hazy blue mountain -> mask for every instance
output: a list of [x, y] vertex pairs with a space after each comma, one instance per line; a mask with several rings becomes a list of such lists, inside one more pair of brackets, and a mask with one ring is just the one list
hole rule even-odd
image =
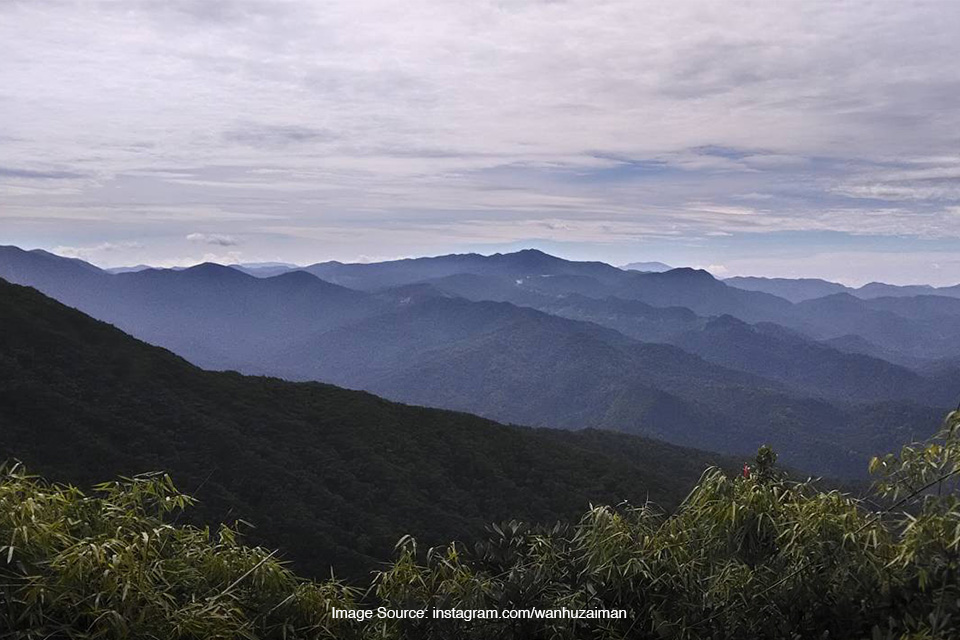
[[861, 336], [853, 334], [847, 334], [825, 339], [819, 342], [830, 347], [846, 353], [866, 355], [878, 358], [914, 369], [929, 362], [928, 360], [906, 356], [891, 350], [885, 349], [869, 341]]
[[749, 325], [728, 315], [707, 320], [701, 329], [688, 331], [673, 337], [670, 342], [713, 363], [774, 380], [799, 393], [838, 400], [860, 402], [881, 402], [889, 400], [906, 400], [937, 406], [949, 406], [957, 390], [942, 380], [925, 377], [909, 369], [869, 355], [845, 352], [814, 341], [778, 325], [764, 323]]
[[680, 306], [689, 308], [702, 315], [734, 314], [748, 321], [777, 320], [790, 309], [790, 303], [772, 295], [728, 287], [705, 271], [684, 268], [658, 273], [643, 273], [619, 269], [603, 263], [567, 261], [533, 249], [514, 253], [485, 256], [474, 254], [454, 255], [366, 264], [325, 263], [309, 266], [306, 270], [328, 281], [363, 290], [373, 291], [454, 276], [494, 276], [528, 289], [553, 295], [578, 294], [595, 298], [615, 297], [643, 302], [658, 307]]
[[661, 262], [652, 261], [654, 262], [635, 262], [623, 265], [621, 268], [624, 270], [638, 271], [643, 272], [661, 272], [668, 271], [675, 268]]
[[[777, 322], [818, 340], [830, 340], [855, 334], [905, 360], [925, 360], [960, 355], [960, 325], [952, 315], [957, 305], [950, 298], [924, 298], [920, 304], [911, 304], [914, 298], [862, 300], [844, 293], [794, 304], [772, 295], [729, 287], [702, 270], [676, 269], [661, 273], [626, 272], [604, 264], [569, 262], [534, 250], [486, 257], [473, 254], [360, 265], [320, 264], [330, 276], [379, 291], [386, 282], [427, 281], [447, 292], [473, 299], [503, 300], [574, 318], [602, 323], [642, 340], [666, 340], [673, 333], [689, 328], [690, 315], [679, 311], [659, 312], [650, 308], [686, 307], [701, 316], [731, 315], [749, 322]], [[82, 262], [6, 247], [0, 253], [0, 276], [36, 287], [99, 318], [109, 320], [147, 340], [174, 349], [207, 366], [243, 367], [257, 362], [264, 352], [282, 347], [283, 340], [365, 316], [378, 310], [380, 301], [362, 293], [288, 273], [281, 275], [305, 290], [289, 307], [282, 293], [290, 287], [275, 277], [256, 279], [223, 267], [216, 277], [178, 279], [178, 275], [216, 269], [208, 265], [182, 271], [156, 270], [110, 275]], [[463, 272], [417, 280], [423, 275], [459, 271]], [[276, 334], [279, 326], [286, 334], [275, 339], [258, 334]], [[611, 298], [646, 304], [625, 305]], [[182, 328], [200, 324], [194, 332]]]
[[165, 350], [151, 347], [27, 288], [0, 282], [0, 460], [15, 457], [58, 481], [85, 485], [148, 471], [169, 471], [180, 487], [199, 498], [199, 513], [210, 523], [242, 517], [256, 525], [248, 534], [255, 540], [281, 545], [301, 569], [317, 575], [365, 573], [391, 557], [394, 543], [405, 532], [428, 544], [468, 539], [489, 522], [515, 518], [546, 522], [575, 517], [591, 503], [644, 502], [648, 497], [666, 507], [677, 505], [708, 463], [727, 463], [719, 457], [646, 439], [611, 433], [540, 430], [504, 426], [466, 414], [394, 404], [370, 395], [316, 383], [301, 384], [200, 370]]
[[604, 297], [608, 295], [625, 299], [639, 300], [656, 307], [685, 307], [702, 316], [730, 314], [750, 322], [765, 321], [778, 321], [792, 313], [792, 305], [789, 301], [763, 292], [747, 291], [726, 285], [704, 270], [680, 268], [660, 273], [623, 272], [628, 276], [594, 297]]
[[[673, 346], [637, 342], [616, 331], [592, 323], [575, 321], [506, 303], [469, 301], [464, 299], [429, 295], [401, 297], [390, 311], [330, 331], [320, 332], [276, 357], [274, 368], [287, 367], [301, 378], [324, 379], [338, 375], [337, 382], [350, 385], [375, 379], [382, 374], [393, 376], [398, 370], [481, 347], [492, 352], [508, 366], [522, 352], [506, 349], [499, 352], [484, 343], [493, 336], [513, 342], [525, 352], [530, 349], [541, 358], [562, 360], [582, 354], [606, 368], [616, 377], [632, 374], [661, 388], [699, 388], [700, 384], [721, 383], [778, 387], [762, 379], [713, 366]], [[633, 373], [621, 357], [628, 352], [637, 357], [651, 356], [650, 363]], [[542, 379], [544, 375], [530, 369], [531, 376]]]
[[137, 264], [139, 265], [105, 268], [103, 270], [110, 274], [133, 273], [154, 268], [149, 265], [141, 264]]
[[763, 292], [783, 298], [795, 303], [839, 293], [853, 293], [851, 289], [841, 284], [820, 279], [808, 278], [790, 279], [784, 278], [743, 277], [738, 276], [724, 279], [723, 282], [731, 286], [746, 290]]
[[872, 298], [865, 301], [865, 306], [871, 309], [891, 312], [903, 317], [923, 321], [937, 320], [941, 319], [947, 321], [960, 315], [960, 298], [937, 295], [919, 295], [910, 297], [896, 296]]
[[794, 302], [800, 302], [839, 293], [846, 293], [862, 299], [870, 299], [884, 297], [940, 296], [955, 298], [960, 298], [960, 285], [945, 287], [933, 287], [929, 285], [894, 285], [877, 282], [870, 283], [858, 288], [848, 287], [838, 283], [812, 278], [797, 278], [732, 277], [724, 280], [727, 284], [744, 290], [759, 291], [775, 295]]
[[[570, 286], [561, 287], [561, 293], [556, 291], [556, 277], [532, 277], [517, 279], [499, 276], [485, 276], [470, 274], [458, 274], [390, 290], [397, 295], [416, 290], [422, 294], [429, 290], [439, 294], [461, 297], [469, 300], [506, 302], [566, 318], [591, 322], [614, 329], [630, 337], [647, 342], [661, 342], [677, 333], [699, 325], [701, 319], [691, 310], [681, 307], [656, 307], [637, 300], [628, 300], [614, 297], [596, 298], [577, 292], [569, 292]], [[594, 293], [591, 288], [596, 282], [591, 280], [581, 289]]]
[[554, 298], [550, 302], [531, 305], [540, 310], [555, 315], [571, 319], [592, 322], [614, 329], [632, 338], [646, 342], [670, 342], [672, 337], [701, 325], [705, 320], [686, 307], [656, 307], [640, 301], [611, 297], [596, 299], [577, 294], [572, 294]]
[[950, 311], [953, 306], [946, 298], [928, 300], [924, 297], [900, 299], [862, 300], [849, 294], [836, 294], [826, 297], [805, 301], [796, 305], [791, 315], [783, 320], [784, 324], [819, 340], [831, 340], [853, 335], [862, 337], [868, 342], [907, 358], [927, 360], [960, 355], [960, 315], [953, 315]]
[[[295, 379], [319, 379], [374, 392], [392, 399], [468, 411], [503, 421], [568, 428], [595, 427], [637, 433], [724, 452], [739, 452], [768, 442], [785, 451], [786, 460], [799, 468], [830, 474], [859, 473], [868, 451], [856, 444], [864, 429], [873, 429], [862, 422], [863, 408], [840, 408], [822, 400], [801, 397], [784, 384], [708, 362], [672, 346], [640, 343], [591, 323], [577, 322], [503, 303], [475, 302], [449, 297], [428, 286], [406, 288], [395, 311], [315, 336], [279, 355], [270, 370]], [[933, 430], [943, 407], [895, 406], [897, 420], [871, 434], [870, 441], [873, 446], [894, 442], [904, 428]], [[920, 377], [905, 370], [899, 373], [920, 385]], [[842, 360], [850, 356], [821, 347]], [[896, 384], [885, 377], [878, 384]]]
[[923, 295], [951, 295], [947, 293], [940, 292], [949, 292], [957, 287], [946, 287], [942, 289], [926, 285], [894, 285], [878, 282], [872, 282], [856, 289], [852, 293], [858, 297], [866, 299], [881, 297], [907, 297]]
[[55, 284], [61, 281], [66, 289], [72, 282], [85, 282], [92, 281], [104, 272], [93, 265], [77, 259], [63, 257], [41, 250], [24, 250], [14, 246], [0, 246], [0, 275], [9, 281], [36, 280]]
[[924, 375], [936, 369], [938, 362], [955, 360], [957, 356], [942, 358], [923, 358], [884, 348], [871, 342], [862, 336], [848, 334], [834, 338], [830, 338], [820, 341], [820, 343], [844, 353], [853, 353], [868, 356], [896, 364]]
[[[554, 296], [577, 294], [592, 298], [614, 297], [642, 302], [655, 307], [686, 307], [701, 315], [731, 314], [748, 321], [777, 321], [791, 312], [789, 302], [771, 295], [727, 286], [705, 271], [684, 268], [655, 273], [625, 271], [603, 263], [567, 261], [533, 249], [514, 253], [485, 256], [474, 254], [451, 255], [373, 263], [349, 264], [330, 262], [307, 266], [304, 270], [326, 281], [351, 288], [370, 292], [449, 277], [480, 276], [492, 279], [484, 285], [489, 289], [481, 299], [500, 299], [519, 302], [515, 292], [493, 294], [490, 288], [496, 286], [506, 289], [513, 287]], [[287, 268], [279, 265], [254, 274], [260, 276]], [[479, 294], [461, 291], [457, 294], [477, 299]]]
[[381, 303], [369, 295], [325, 282], [307, 273], [295, 271], [270, 278], [256, 278], [231, 268], [213, 264], [205, 264], [182, 270], [147, 270], [111, 275], [82, 263], [13, 248], [0, 248], [0, 276], [11, 282], [31, 286], [98, 319], [109, 322], [143, 340], [171, 349], [202, 367], [246, 369], [295, 339], [348, 322], [377, 310]]
[[604, 281], [616, 278], [621, 270], [601, 262], [576, 262], [560, 259], [537, 250], [530, 249], [514, 253], [485, 256], [477, 254], [460, 254], [372, 263], [360, 263], [348, 264], [337, 262], [320, 263], [303, 268], [327, 281], [362, 290], [375, 290], [458, 274], [492, 275], [513, 277], [570, 275], [591, 277]]
[[[520, 282], [488, 276], [459, 275], [429, 281], [429, 285], [442, 291], [476, 300], [493, 299], [530, 307], [558, 316], [600, 324], [642, 341], [672, 343], [713, 363], [732, 369], [751, 373], [780, 382], [796, 392], [836, 399], [858, 399], [862, 401], [901, 399], [937, 405], [948, 404], [954, 390], [942, 380], [929, 380], [904, 367], [891, 364], [867, 350], [835, 348], [773, 323], [749, 325], [730, 316], [704, 318], [683, 307], [655, 307], [639, 301], [616, 298], [594, 299], [579, 294], [551, 295], [535, 289], [535, 281]], [[885, 304], [882, 299], [865, 304], [879, 307]]]
[[[268, 277], [299, 269], [298, 265], [280, 262], [261, 262], [259, 263], [240, 263], [224, 265], [258, 277]], [[115, 267], [103, 269], [108, 273], [117, 274], [138, 272], [158, 268], [148, 265], [141, 264], [133, 266]], [[171, 270], [183, 270], [190, 267], [172, 267]]]
[[259, 263], [241, 263], [226, 265], [253, 276], [264, 278], [278, 275], [300, 269], [298, 265], [280, 262], [263, 262]]

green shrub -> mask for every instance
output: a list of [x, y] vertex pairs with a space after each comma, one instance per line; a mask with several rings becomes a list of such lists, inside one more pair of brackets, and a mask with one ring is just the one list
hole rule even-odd
[[0, 631], [0, 638], [65, 638], [76, 639], [113, 638], [202, 639], [316, 637], [342, 637], [351, 630], [336, 628], [329, 617], [330, 608], [350, 606], [355, 592], [334, 582], [319, 584], [298, 579], [267, 551], [238, 544], [236, 531], [225, 527], [217, 531], [176, 524], [176, 514], [193, 500], [177, 492], [168, 475], [142, 476], [97, 486], [92, 497], [73, 487], [52, 485], [16, 466], [0, 470]]

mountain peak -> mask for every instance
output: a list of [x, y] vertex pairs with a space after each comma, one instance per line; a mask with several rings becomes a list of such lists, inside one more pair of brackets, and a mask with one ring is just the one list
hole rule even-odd
[[706, 270], [689, 267], [679, 267], [653, 275], [661, 277], [690, 280], [711, 281], [716, 281], [716, 278]]
[[652, 261], [647, 262], [635, 262], [626, 264], [621, 266], [621, 269], [628, 271], [649, 272], [659, 273], [671, 270], [675, 268], [662, 262]]
[[262, 279], [262, 281], [282, 285], [294, 289], [300, 289], [324, 292], [341, 292], [348, 294], [360, 296], [364, 295], [353, 290], [323, 279], [309, 272], [300, 269], [296, 269]]
[[45, 259], [61, 263], [69, 263], [83, 268], [89, 271], [99, 272], [101, 269], [90, 263], [78, 258], [66, 257], [55, 254], [42, 249], [35, 249], [27, 251], [20, 250], [16, 247], [8, 247], [13, 249], [17, 249], [23, 253], [44, 258]]
[[179, 272], [187, 277], [224, 278], [231, 278], [236, 280], [252, 278], [253, 277], [236, 269], [212, 262], [205, 262], [185, 269]]
[[488, 257], [491, 259], [504, 259], [519, 262], [522, 264], [539, 264], [547, 262], [554, 262], [563, 261], [562, 259], [551, 255], [537, 249], [530, 248], [511, 253], [498, 253]]

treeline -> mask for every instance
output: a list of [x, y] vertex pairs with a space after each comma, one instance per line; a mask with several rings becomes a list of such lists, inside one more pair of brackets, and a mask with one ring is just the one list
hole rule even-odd
[[[145, 476], [99, 485], [90, 496], [70, 486], [53, 485], [13, 465], [3, 469], [0, 487], [0, 638], [162, 638], [166, 639], [303, 638], [885, 638], [944, 638], [958, 635], [960, 535], [960, 413], [952, 413], [937, 438], [872, 461], [876, 493], [870, 501], [786, 478], [775, 467], [776, 454], [765, 448], [739, 475], [708, 469], [678, 510], [666, 515], [652, 505], [593, 508], [578, 523], [547, 528], [512, 522], [492, 527], [486, 540], [469, 547], [455, 543], [443, 548], [418, 549], [414, 539], [402, 538], [395, 562], [361, 586], [301, 580], [264, 548], [244, 546], [235, 529], [212, 530], [179, 524], [180, 512], [193, 503], [164, 475]], [[395, 609], [626, 609], [627, 619], [453, 620], [335, 620], [332, 610], [380, 606]]]

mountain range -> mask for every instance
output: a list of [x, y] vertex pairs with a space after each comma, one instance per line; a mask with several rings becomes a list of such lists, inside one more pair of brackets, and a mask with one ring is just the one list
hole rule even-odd
[[796, 303], [766, 292], [746, 291], [718, 280], [705, 271], [685, 268], [658, 273], [627, 271], [603, 263], [568, 261], [533, 250], [489, 256], [470, 254], [366, 264], [323, 263], [257, 278], [236, 268], [207, 264], [179, 271], [151, 269], [112, 275], [80, 261], [7, 247], [0, 249], [0, 277], [32, 287], [150, 343], [169, 349], [200, 366], [303, 381], [316, 380], [369, 391], [393, 400], [472, 412], [494, 420], [565, 429], [599, 428], [655, 437], [669, 442], [741, 455], [767, 442], [782, 451], [785, 462], [808, 472], [841, 476], [861, 474], [868, 456], [933, 431], [945, 408], [955, 403], [956, 358], [960, 357], [960, 301], [944, 297], [860, 299], [844, 292]]
[[802, 278], [798, 279], [751, 277], [733, 277], [723, 280], [727, 284], [741, 289], [769, 293], [796, 303], [840, 293], [845, 293], [861, 299], [890, 297], [938, 296], [960, 298], [960, 285], [944, 287], [935, 287], [928, 285], [896, 285], [874, 282], [855, 288], [820, 279]]

